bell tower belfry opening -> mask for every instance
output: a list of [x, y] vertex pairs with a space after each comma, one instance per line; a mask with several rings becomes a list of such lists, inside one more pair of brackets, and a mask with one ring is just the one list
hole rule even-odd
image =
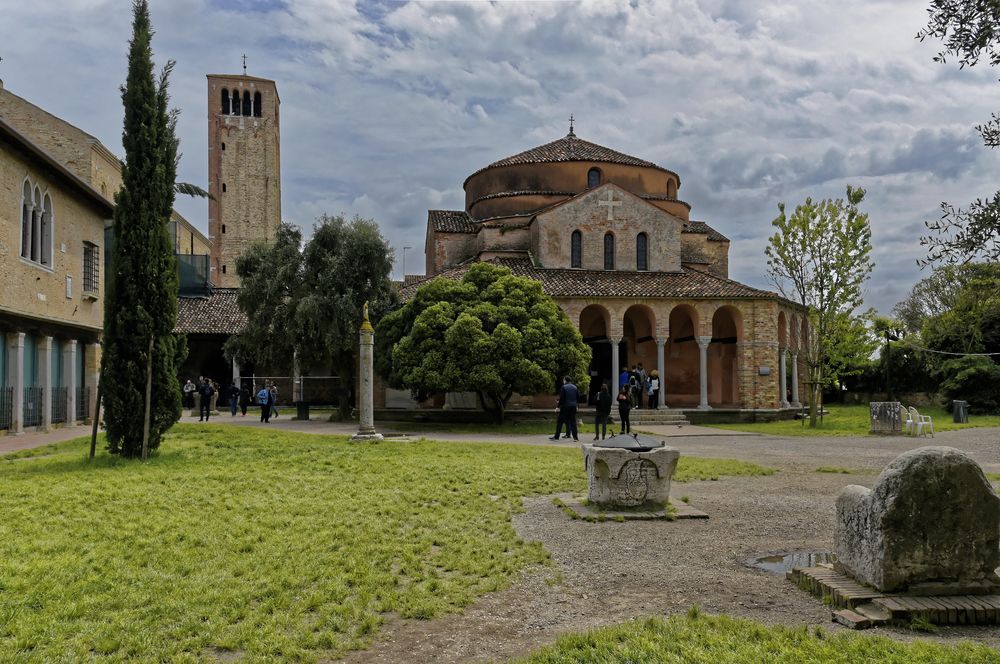
[[208, 168], [210, 193], [208, 222], [211, 251], [211, 281], [216, 287], [232, 288], [240, 285], [236, 269], [236, 260], [253, 242], [273, 240], [281, 223], [279, 98], [274, 81], [243, 74], [223, 75], [211, 74], [207, 76], [208, 108]]

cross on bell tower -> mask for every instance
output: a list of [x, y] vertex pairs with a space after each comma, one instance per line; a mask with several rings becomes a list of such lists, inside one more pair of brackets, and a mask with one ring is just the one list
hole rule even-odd
[[574, 129], [574, 117], [572, 113], [569, 119], [569, 123], [570, 123], [568, 136], [575, 136]]
[[243, 68], [243, 75], [246, 76], [247, 74], [247, 58], [246, 54], [243, 54], [242, 58]]

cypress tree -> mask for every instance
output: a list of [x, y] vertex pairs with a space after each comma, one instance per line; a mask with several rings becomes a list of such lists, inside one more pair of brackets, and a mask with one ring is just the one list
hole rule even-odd
[[[168, 61], [158, 79], [154, 76], [151, 43], [152, 33], [147, 0], [133, 1], [133, 33], [129, 51], [127, 83], [123, 86], [125, 163], [122, 170], [123, 185], [115, 198], [112, 259], [106, 294], [101, 387], [110, 452], [132, 458], [144, 456], [144, 429], [148, 423], [148, 450], [157, 449], [163, 433], [180, 418], [182, 394], [176, 377], [183, 344], [173, 333], [177, 314], [178, 274], [167, 227], [174, 199], [178, 143], [176, 136], [176, 112], [169, 110], [168, 80], [174, 64]], [[151, 373], [150, 412], [146, 409], [147, 382]]]

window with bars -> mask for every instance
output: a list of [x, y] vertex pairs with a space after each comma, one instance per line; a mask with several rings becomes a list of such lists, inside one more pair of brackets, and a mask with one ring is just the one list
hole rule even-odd
[[83, 292], [87, 294], [97, 295], [99, 286], [99, 246], [85, 241], [83, 252]]

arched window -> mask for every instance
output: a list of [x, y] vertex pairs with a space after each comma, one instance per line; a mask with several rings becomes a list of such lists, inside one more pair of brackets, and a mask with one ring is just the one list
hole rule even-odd
[[40, 259], [41, 264], [51, 267], [52, 259], [51, 253], [52, 247], [53, 214], [51, 197], [47, 194], [45, 194], [43, 205], [43, 209], [41, 223], [41, 236]]
[[251, 97], [249, 91], [244, 91], [243, 95], [242, 108], [242, 115], [248, 117], [252, 115], [251, 101]]
[[240, 99], [240, 94], [238, 90], [232, 90], [232, 107], [231, 109], [232, 115], [240, 115], [240, 108], [241, 104]]
[[604, 237], [604, 270], [615, 270], [615, 239], [612, 233], [608, 232]]
[[601, 181], [601, 171], [597, 168], [592, 168], [588, 171], [587, 182], [587, 189], [594, 188], [600, 185]]
[[21, 258], [30, 258], [33, 204], [32, 195], [32, 189], [30, 181], [26, 179], [23, 184], [22, 197], [21, 236]]
[[676, 198], [677, 193], [677, 189], [676, 182], [673, 178], [668, 178], [667, 187], [667, 196], [670, 198]]
[[578, 229], [571, 234], [571, 267], [576, 268], [582, 267], [582, 234]]
[[221, 113], [225, 115], [229, 115], [231, 111], [230, 99], [229, 92], [227, 88], [223, 88], [221, 92]]
[[32, 218], [32, 227], [31, 234], [32, 238], [30, 260], [40, 263], [42, 232], [41, 226], [43, 210], [40, 189], [36, 186], [34, 190]]
[[253, 113], [254, 117], [262, 117], [262, 95], [260, 91], [255, 92], [253, 100]]
[[637, 270], [642, 271], [648, 270], [648, 238], [645, 232], [638, 234], [636, 241], [637, 259]]

